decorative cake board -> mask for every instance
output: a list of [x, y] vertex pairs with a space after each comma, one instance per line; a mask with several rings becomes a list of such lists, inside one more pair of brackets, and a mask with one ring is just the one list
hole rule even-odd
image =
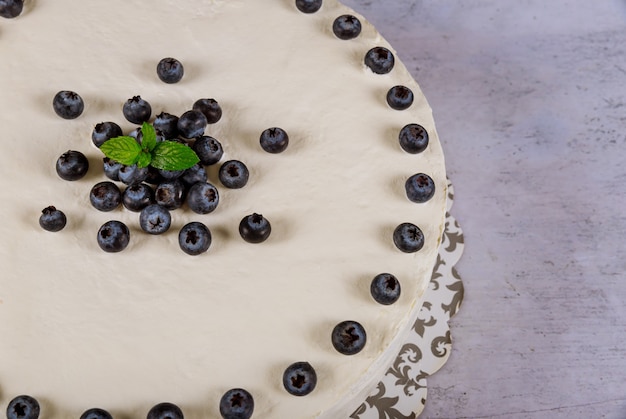
[[416, 419], [424, 409], [427, 396], [427, 377], [435, 373], [446, 363], [451, 351], [451, 334], [448, 322], [457, 312], [463, 300], [464, 290], [461, 279], [455, 268], [464, 248], [464, 236], [458, 223], [450, 214], [454, 196], [453, 186], [448, 181], [448, 196], [445, 229], [437, 260], [423, 305], [412, 327], [409, 337], [391, 366], [376, 387], [350, 417], [352, 419]]

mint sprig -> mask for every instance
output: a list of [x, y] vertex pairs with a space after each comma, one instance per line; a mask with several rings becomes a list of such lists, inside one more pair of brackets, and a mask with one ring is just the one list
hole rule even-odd
[[157, 142], [156, 132], [153, 126], [144, 122], [141, 129], [142, 135], [142, 140], [140, 145], [134, 137], [126, 136], [122, 136], [113, 138], [105, 142], [101, 145], [100, 150], [109, 158], [124, 165], [136, 165], [141, 168], [146, 167], [150, 165], [156, 168], [171, 171], [176, 171], [188, 169], [196, 164], [200, 161], [195, 152], [189, 147], [183, 144], [173, 141], [167, 141]]

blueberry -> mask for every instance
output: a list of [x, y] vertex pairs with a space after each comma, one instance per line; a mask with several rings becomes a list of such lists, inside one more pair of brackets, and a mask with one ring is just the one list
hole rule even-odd
[[92, 132], [92, 140], [95, 146], [99, 148], [102, 144], [112, 138], [118, 137], [123, 135], [122, 130], [119, 125], [113, 122], [103, 122], [97, 124]]
[[260, 243], [266, 240], [271, 235], [271, 225], [267, 219], [260, 214], [254, 213], [243, 218], [239, 225], [239, 232], [241, 236], [246, 242], [253, 243]]
[[227, 391], [221, 398], [219, 407], [221, 415], [223, 419], [247, 419], [251, 418], [254, 408], [254, 401], [252, 395], [244, 389], [236, 388]]
[[38, 419], [40, 412], [40, 406], [37, 400], [30, 396], [26, 395], [20, 395], [11, 400], [8, 405], [6, 413], [8, 419]]
[[39, 220], [39, 225], [45, 230], [52, 232], [57, 232], [61, 230], [66, 226], [67, 220], [65, 214], [61, 211], [57, 209], [53, 206], [48, 206], [42, 210]]
[[57, 173], [62, 179], [70, 181], [75, 181], [80, 179], [85, 176], [89, 168], [89, 163], [85, 155], [79, 151], [69, 150], [58, 158], [56, 165], [56, 169]]
[[224, 152], [222, 146], [220, 142], [214, 138], [209, 136], [202, 136], [196, 140], [192, 147], [195, 152], [203, 165], [212, 165], [217, 163], [222, 157]]
[[93, 409], [89, 409], [82, 414], [79, 419], [112, 419], [112, 417], [110, 413], [105, 410], [98, 408], [91, 408]]
[[298, 10], [304, 13], [308, 14], [317, 12], [321, 7], [322, 5], [322, 0], [296, 0], [295, 3]]
[[153, 125], [156, 131], [160, 132], [166, 139], [173, 139], [178, 137], [178, 130], [177, 126], [179, 118], [176, 116], [165, 112], [161, 112], [160, 114], [156, 116]]
[[133, 138], [137, 141], [140, 145], [143, 138], [141, 127], [137, 127], [128, 133], [128, 136]]
[[187, 203], [190, 209], [196, 213], [201, 214], [207, 214], [213, 211], [217, 208], [219, 201], [219, 197], [218, 190], [212, 184], [204, 182], [197, 182], [189, 190], [187, 198]]
[[276, 127], [270, 128], [263, 131], [260, 137], [260, 145], [266, 152], [275, 154], [283, 152], [287, 147], [289, 142], [289, 138], [287, 133], [283, 129]]
[[20, 15], [22, 11], [23, 7], [23, 0], [0, 0], [0, 16], [6, 18], [14, 18]]
[[112, 219], [101, 226], [97, 234], [97, 241], [102, 250], [106, 252], [113, 253], [119, 252], [123, 250], [128, 246], [130, 238], [130, 232], [128, 228], [124, 223]]
[[182, 174], [186, 171], [184, 170], [173, 170], [157, 169], [160, 177], [164, 180], [172, 180], [177, 179], [182, 176]]
[[353, 355], [361, 351], [364, 347], [366, 343], [366, 333], [364, 327], [358, 322], [348, 320], [350, 321], [344, 321], [336, 325], [333, 330], [331, 336], [331, 340], [334, 347], [337, 351], [345, 355]]
[[423, 173], [419, 173], [409, 177], [405, 183], [406, 194], [409, 200], [416, 203], [424, 203], [431, 199], [435, 192], [435, 184], [431, 177]]
[[119, 180], [125, 184], [130, 185], [140, 183], [144, 181], [148, 178], [149, 172], [149, 167], [145, 167], [141, 168], [135, 164], [130, 166], [122, 165], [119, 170], [118, 175]]
[[130, 122], [136, 124], [141, 124], [149, 120], [151, 116], [152, 110], [150, 104], [139, 96], [134, 96], [126, 101], [123, 106], [123, 114], [126, 119]]
[[184, 416], [180, 408], [174, 404], [166, 402], [160, 403], [151, 408], [147, 415], [147, 419], [184, 419]]
[[98, 183], [92, 187], [89, 196], [91, 204], [97, 209], [104, 212], [108, 212], [117, 208], [122, 203], [122, 195], [117, 185], [110, 181], [104, 181]]
[[387, 273], [380, 273], [371, 281], [370, 290], [371, 294], [375, 301], [383, 305], [390, 305], [396, 302], [399, 298], [401, 293], [401, 289], [399, 281], [394, 275]]
[[365, 58], [365, 62], [366, 66], [370, 68], [374, 73], [379, 74], [387, 74], [393, 69], [395, 62], [394, 56], [392, 52], [386, 48], [382, 47], [374, 47], [367, 52]]
[[185, 190], [184, 185], [180, 180], [174, 180], [172, 181], [165, 181], [157, 185], [155, 192], [155, 202], [160, 205], [170, 210], [174, 210], [181, 207], [183, 203]]
[[53, 103], [53, 108], [57, 115], [65, 119], [74, 119], [81, 115], [84, 109], [84, 103], [81, 97], [77, 93], [70, 91], [60, 91], [54, 96]]
[[392, 108], [396, 110], [404, 110], [409, 108], [412, 104], [414, 100], [414, 94], [409, 88], [405, 86], [398, 85], [391, 88], [388, 92], [386, 98], [388, 105]]
[[249, 177], [249, 172], [245, 164], [237, 160], [229, 160], [221, 165], [218, 175], [219, 179], [224, 186], [231, 189], [236, 189], [243, 188], [247, 184]]
[[148, 183], [151, 185], [155, 185], [155, 186], [165, 181], [160, 174], [158, 169], [152, 166], [148, 166], [148, 174], [144, 182]]
[[189, 187], [198, 182], [207, 182], [208, 176], [205, 167], [201, 163], [197, 163], [197, 164], [186, 170], [180, 178], [180, 179], [185, 185]]
[[418, 124], [409, 124], [403, 127], [399, 134], [399, 143], [403, 150], [411, 154], [417, 154], [422, 152], [427, 148], [429, 141], [429, 135], [425, 128]]
[[106, 176], [110, 179], [114, 181], [119, 181], [119, 172], [123, 165], [120, 163], [110, 159], [107, 157], [103, 157], [103, 169]]
[[138, 212], [154, 202], [154, 191], [150, 186], [144, 183], [138, 183], [129, 186], [125, 189], [122, 195], [122, 202], [125, 208], [131, 211]]
[[141, 210], [139, 221], [142, 230], [150, 234], [156, 235], [164, 233], [171, 227], [171, 215], [169, 210], [157, 204], [151, 204]]
[[199, 222], [191, 222], [187, 224], [180, 230], [178, 239], [181, 250], [190, 255], [199, 255], [207, 251], [211, 244], [212, 238], [210, 231], [205, 225]]
[[413, 253], [418, 251], [424, 246], [424, 236], [421, 230], [413, 224], [409, 223], [402, 223], [394, 230], [393, 237], [394, 243], [399, 250], [406, 253]]
[[310, 394], [315, 389], [317, 382], [317, 376], [313, 367], [307, 362], [296, 362], [287, 367], [283, 375], [283, 385], [287, 392], [296, 396], [304, 396]]
[[176, 59], [169, 57], [167, 58], [163, 58], [157, 65], [157, 74], [160, 80], [166, 83], [170, 84], [179, 82], [182, 78], [184, 74], [184, 69], [182, 63]]
[[346, 14], [347, 15], [342, 15], [335, 19], [333, 26], [333, 31], [336, 36], [340, 39], [344, 40], [348, 40], [356, 38], [361, 33], [362, 27], [360, 20], [354, 16]]
[[221, 119], [222, 115], [222, 110], [218, 102], [214, 99], [210, 98], [200, 99], [193, 104], [192, 109], [202, 112], [205, 116], [208, 124], [213, 124], [217, 122]]
[[194, 110], [190, 110], [182, 114], [178, 121], [177, 127], [180, 134], [185, 138], [195, 138], [199, 137], [203, 135], [207, 125], [208, 124], [207, 119], [202, 112]]

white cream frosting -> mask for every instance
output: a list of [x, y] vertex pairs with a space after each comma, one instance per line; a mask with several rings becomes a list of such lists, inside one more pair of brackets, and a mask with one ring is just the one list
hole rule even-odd
[[[166, 400], [180, 405], [188, 418], [218, 418], [219, 397], [231, 387], [244, 387], [255, 396], [255, 417], [294, 418], [345, 418], [360, 404], [400, 346], [407, 326], [418, 310], [435, 261], [444, 219], [446, 178], [442, 153], [429, 106], [417, 85], [398, 58], [391, 74], [375, 75], [362, 64], [365, 52], [375, 46], [391, 47], [362, 16], [363, 32], [356, 40], [341, 41], [332, 34], [332, 22], [338, 15], [354, 12], [333, 0], [325, 0], [320, 12], [310, 15], [298, 12], [291, 0], [153, 1], [126, 0], [86, 1], [57, 0], [28, 2], [21, 17], [0, 20], [0, 112], [3, 202], [0, 212], [0, 409], [17, 394], [29, 394], [41, 401], [44, 418], [78, 417], [87, 408], [104, 407], [116, 416], [143, 417], [152, 405]], [[92, 145], [90, 135], [95, 123], [112, 120], [128, 131], [135, 127], [122, 118], [122, 103], [137, 94], [151, 103], [154, 114], [164, 111], [180, 115], [199, 98], [215, 98], [223, 108], [223, 119], [206, 130], [225, 146], [225, 159], [241, 159], [250, 168], [250, 183], [240, 191], [222, 188], [212, 167], [209, 178], [220, 190], [221, 200], [216, 212], [200, 216], [187, 209], [174, 210], [172, 230], [161, 236], [150, 236], [139, 231], [137, 214], [121, 208], [111, 213], [98, 212], [88, 202], [89, 189], [103, 179], [100, 151]], [[361, 353], [347, 357], [333, 350], [329, 336], [335, 324], [348, 319], [360, 321], [368, 332], [368, 343]], [[318, 372], [318, 388], [306, 397], [292, 397], [281, 387], [283, 369], [295, 361], [309, 361]], [[197, 257], [186, 256], [177, 245], [177, 231], [191, 220], [205, 222], [214, 238], [209, 252]], [[131, 244], [119, 254], [105, 254], [96, 243], [97, 228], [110, 219], [122, 220], [131, 228]], [[378, 305], [369, 295], [369, 281], [380, 272], [392, 272], [402, 282], [403, 297], [393, 306]], [[87, 177], [75, 182], [62, 181], [54, 171], [56, 158], [69, 149], [83, 151], [92, 164]], [[242, 217], [255, 211], [264, 214], [274, 228], [268, 241], [254, 246], [243, 241], [236, 230]], [[426, 246], [414, 255], [398, 251], [391, 240], [393, 229], [402, 222], [414, 222], [425, 232]], [[404, 196], [404, 180], [418, 171], [429, 174], [436, 181], [437, 195], [426, 204], [413, 204]], [[430, 147], [419, 155], [406, 154], [398, 145], [397, 132], [408, 123], [421, 123], [430, 133]], [[77, 91], [85, 101], [85, 111], [77, 120], [62, 120], [52, 111], [52, 97], [59, 90]], [[284, 128], [291, 138], [288, 149], [280, 155], [266, 154], [257, 143], [261, 132], [272, 125]], [[179, 59], [185, 67], [184, 80], [170, 86], [159, 81], [155, 69], [159, 59], [169, 56]], [[41, 230], [37, 221], [43, 207], [54, 205], [68, 216], [67, 228], [55, 234]], [[409, 86], [415, 94], [414, 106], [404, 111], [391, 110], [384, 99], [389, 87], [400, 84]]]

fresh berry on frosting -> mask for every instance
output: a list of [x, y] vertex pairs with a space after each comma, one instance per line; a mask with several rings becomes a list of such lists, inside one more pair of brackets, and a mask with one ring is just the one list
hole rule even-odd
[[424, 246], [424, 236], [420, 228], [411, 223], [401, 223], [394, 231], [393, 236], [393, 240], [396, 247], [403, 252], [408, 253], [413, 253], [418, 251]]
[[188, 192], [186, 200], [187, 204], [192, 211], [199, 214], [207, 214], [212, 212], [217, 208], [219, 201], [219, 194], [217, 188], [208, 182], [198, 182], [191, 186]]
[[203, 165], [211, 165], [215, 164], [220, 161], [224, 153], [223, 148], [220, 142], [214, 138], [209, 136], [202, 136], [197, 139], [193, 144], [192, 148], [196, 153], [200, 160]]
[[282, 128], [274, 127], [273, 128], [269, 128], [262, 132], [260, 139], [260, 144], [263, 149], [264, 150], [269, 153], [275, 154], [283, 152], [287, 147], [289, 143], [289, 138], [287, 133]]
[[352, 15], [347, 14], [337, 17], [333, 23], [333, 33], [340, 39], [345, 40], [349, 40], [358, 37], [362, 30], [362, 26], [360, 20], [356, 17]]
[[171, 84], [179, 82], [182, 78], [184, 74], [184, 68], [181, 62], [174, 58], [169, 57], [167, 58], [162, 58], [157, 65], [157, 74], [160, 80], [166, 83]]
[[57, 209], [53, 206], [48, 206], [42, 210], [42, 214], [40, 215], [39, 222], [40, 226], [45, 230], [52, 232], [57, 232], [61, 230], [65, 227], [67, 222], [66, 215], [61, 211]]
[[414, 124], [409, 124], [403, 127], [400, 132], [398, 137], [400, 145], [405, 152], [412, 154], [417, 154], [422, 152], [427, 148], [429, 141], [429, 135], [425, 128], [418, 124], [412, 123]]
[[136, 164], [131, 165], [122, 165], [118, 172], [118, 177], [121, 182], [127, 185], [131, 185], [143, 182], [148, 178], [149, 172], [149, 167], [140, 167]]
[[403, 110], [407, 109], [412, 105], [414, 98], [414, 94], [408, 87], [399, 85], [391, 88], [388, 92], [386, 98], [388, 104], [392, 109], [399, 110]]
[[20, 395], [11, 400], [8, 405], [6, 413], [7, 415], [7, 419], [38, 419], [40, 412], [40, 405], [36, 399], [27, 395]]
[[186, 170], [180, 178], [185, 186], [189, 187], [198, 182], [207, 182], [208, 176], [205, 168], [200, 162]]
[[215, 99], [211, 98], [198, 99], [193, 105], [192, 109], [202, 112], [205, 116], [208, 124], [215, 124], [221, 119], [222, 115], [222, 110], [219, 104]]
[[113, 220], [107, 222], [101, 226], [97, 234], [97, 241], [102, 250], [106, 252], [113, 253], [119, 252], [123, 250], [128, 246], [130, 239], [130, 232], [127, 226], [119, 221]]
[[317, 375], [312, 365], [307, 362], [296, 362], [287, 367], [283, 375], [283, 386], [287, 392], [295, 396], [304, 396], [310, 394], [315, 388], [317, 384]]
[[170, 140], [176, 138], [179, 134], [177, 126], [179, 118], [176, 116], [166, 112], [162, 112], [156, 116], [153, 125], [156, 131], [161, 133], [164, 138]]
[[353, 355], [358, 353], [364, 348], [367, 339], [364, 327], [359, 322], [349, 320], [348, 321], [344, 321], [336, 325], [333, 330], [331, 336], [331, 340], [334, 348], [339, 352], [345, 355]]
[[184, 193], [185, 191], [184, 184], [180, 181], [176, 179], [171, 181], [165, 181], [159, 184], [155, 190], [155, 202], [160, 205], [170, 210], [174, 210], [180, 208], [184, 201]]
[[92, 187], [89, 195], [90, 201], [93, 207], [100, 211], [107, 212], [114, 210], [122, 203], [122, 193], [117, 185], [110, 181], [104, 181], [98, 183]]
[[295, 2], [296, 6], [301, 12], [306, 13], [308, 14], [317, 12], [321, 7], [322, 5], [322, 0], [296, 0]]
[[221, 398], [219, 406], [220, 413], [223, 419], [250, 419], [254, 410], [254, 401], [252, 395], [244, 389], [236, 388], [227, 391]]
[[374, 47], [367, 52], [365, 58], [365, 62], [366, 66], [370, 68], [374, 73], [379, 74], [386, 74], [390, 72], [393, 68], [395, 64], [395, 59], [393, 53], [385, 47]]
[[106, 122], [102, 122], [97, 124], [92, 132], [92, 141], [96, 147], [100, 147], [103, 143], [114, 137], [122, 136], [123, 134], [121, 127], [117, 123], [108, 121]]
[[181, 228], [178, 239], [180, 248], [186, 253], [193, 256], [199, 255], [207, 251], [211, 245], [212, 239], [211, 233], [207, 226], [199, 222], [191, 222]]
[[157, 204], [151, 204], [142, 209], [140, 213], [139, 222], [141, 229], [147, 233], [157, 235], [165, 233], [171, 227], [171, 215], [169, 210]]
[[195, 110], [190, 110], [181, 115], [178, 121], [177, 127], [180, 134], [185, 138], [191, 139], [199, 137], [203, 135], [208, 123], [206, 116], [202, 112]]
[[147, 206], [154, 203], [154, 191], [150, 186], [144, 183], [139, 183], [137, 184], [129, 185], [122, 194], [122, 203], [126, 209], [135, 212], [140, 211]]
[[114, 181], [119, 181], [119, 172], [123, 165], [122, 164], [107, 157], [103, 157], [103, 170], [105, 175], [110, 179]]
[[99, 408], [91, 408], [82, 413], [79, 419], [113, 419], [110, 413], [107, 411], [103, 409]]
[[401, 287], [399, 281], [394, 275], [387, 273], [380, 273], [372, 281], [370, 287], [370, 292], [374, 300], [380, 304], [385, 305], [390, 305], [394, 303], [399, 299], [401, 292]]
[[271, 224], [263, 215], [255, 213], [243, 218], [239, 225], [239, 232], [241, 236], [246, 242], [253, 243], [260, 243], [268, 239], [271, 233]]
[[124, 117], [130, 122], [136, 124], [141, 124], [146, 121], [150, 119], [152, 113], [152, 109], [150, 104], [139, 96], [134, 96], [125, 102], [122, 109]]
[[409, 177], [405, 183], [405, 188], [406, 194], [409, 200], [416, 203], [423, 203], [428, 201], [434, 196], [435, 190], [435, 184], [431, 177], [423, 173], [419, 173]]
[[221, 165], [218, 176], [220, 181], [225, 187], [231, 189], [236, 189], [243, 188], [247, 184], [249, 177], [249, 171], [246, 165], [240, 161], [236, 160], [229, 160]]
[[56, 172], [63, 180], [74, 181], [79, 180], [85, 176], [89, 168], [89, 163], [87, 158], [81, 151], [69, 150], [61, 155], [57, 160], [56, 165]]
[[165, 403], [160, 403], [151, 408], [147, 415], [147, 419], [185, 419], [182, 410], [176, 405], [172, 403], [164, 402]]
[[81, 115], [84, 109], [84, 102], [80, 95], [71, 91], [60, 91], [53, 97], [53, 108], [57, 115], [65, 119], [74, 119]]

